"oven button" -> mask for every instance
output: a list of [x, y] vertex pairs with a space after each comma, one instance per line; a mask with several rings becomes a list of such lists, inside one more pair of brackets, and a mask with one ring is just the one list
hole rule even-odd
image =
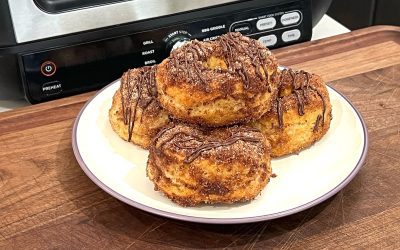
[[231, 28], [231, 31], [234, 32], [239, 32], [244, 35], [249, 34], [250, 34], [252, 30], [251, 28], [251, 24], [249, 23], [240, 23], [235, 25], [234, 24]]
[[283, 32], [282, 36], [282, 40], [285, 42], [288, 42], [298, 40], [300, 38], [301, 32], [297, 29], [293, 29], [295, 30], [291, 30]]
[[258, 20], [256, 24], [258, 30], [265, 30], [274, 28], [276, 24], [276, 22], [275, 18], [271, 17], [267, 18], [266, 18]]
[[281, 16], [280, 20], [282, 24], [283, 25], [285, 26], [298, 23], [300, 20], [300, 14], [297, 12], [290, 12], [292, 13], [288, 13]]
[[49, 96], [50, 95], [54, 95], [59, 93], [62, 92], [62, 86], [61, 82], [57, 81], [53, 81], [45, 83], [42, 86], [42, 93]]
[[40, 69], [42, 74], [45, 76], [49, 77], [55, 74], [56, 70], [56, 66], [54, 62], [50, 61], [44, 61], [46, 62], [42, 63]]
[[263, 45], [267, 47], [270, 46], [274, 46], [277, 42], [277, 37], [274, 35], [266, 35], [268, 36], [263, 36], [258, 39], [258, 41], [262, 43]]

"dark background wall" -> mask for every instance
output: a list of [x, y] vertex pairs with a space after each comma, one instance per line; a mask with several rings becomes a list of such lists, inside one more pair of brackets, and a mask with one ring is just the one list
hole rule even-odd
[[329, 15], [336, 20], [348, 28], [352, 30], [374, 25], [384, 24], [389, 25], [400, 25], [400, 0], [333, 0], [333, 1], [328, 11], [328, 15]]

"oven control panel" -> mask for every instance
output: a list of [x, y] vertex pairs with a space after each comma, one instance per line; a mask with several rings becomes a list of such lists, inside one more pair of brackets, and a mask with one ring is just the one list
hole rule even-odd
[[159, 63], [168, 56], [171, 50], [180, 46], [187, 41], [194, 39], [205, 41], [210, 41], [227, 32], [239, 32], [245, 35], [258, 40], [268, 48], [272, 49], [296, 43], [310, 40], [312, 31], [311, 18], [311, 7], [309, 1], [294, 1], [271, 6], [261, 6], [254, 9], [240, 10], [221, 15], [182, 22], [178, 24], [126, 35], [115, 38], [43, 51], [20, 55], [20, 64], [23, 68], [24, 88], [28, 100], [35, 103], [97, 89], [119, 78], [123, 72], [130, 68], [152, 65]]

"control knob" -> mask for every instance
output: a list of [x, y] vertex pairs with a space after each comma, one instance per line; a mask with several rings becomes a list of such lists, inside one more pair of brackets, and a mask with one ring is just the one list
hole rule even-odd
[[179, 30], [168, 34], [168, 35], [163, 39], [166, 45], [166, 51], [168, 54], [172, 51], [182, 46], [189, 41], [190, 41], [191, 37], [191, 34], [188, 32], [184, 30]]

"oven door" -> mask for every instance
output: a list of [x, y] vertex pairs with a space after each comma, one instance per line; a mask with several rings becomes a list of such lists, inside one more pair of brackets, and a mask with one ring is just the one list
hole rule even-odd
[[[106, 27], [173, 14], [238, 1], [236, 0], [198, 0], [194, 1], [174, 0], [133, 0], [129, 1], [95, 0], [89, 0], [85, 1], [77, 0], [8, 0], [10, 11], [14, 27], [15, 36], [18, 43], [22, 43], [59, 36]], [[58, 12], [56, 13], [48, 14], [48, 12]], [[32, 24], [35, 24], [34, 28], [32, 28]]]

